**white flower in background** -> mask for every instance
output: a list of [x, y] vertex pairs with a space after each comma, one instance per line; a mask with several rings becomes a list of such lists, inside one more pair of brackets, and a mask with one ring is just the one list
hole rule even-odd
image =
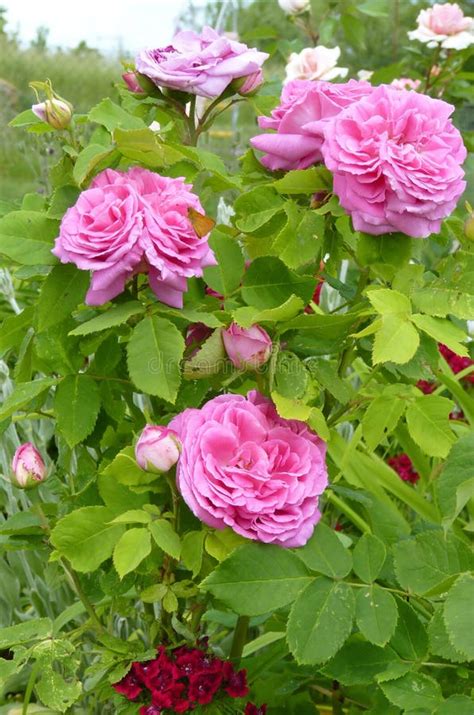
[[421, 80], [417, 79], [414, 80], [410, 78], [402, 77], [403, 78], [394, 79], [390, 84], [397, 89], [402, 90], [412, 90], [416, 91], [421, 85]]
[[305, 11], [309, 10], [310, 4], [310, 0], [278, 0], [278, 3], [282, 10], [288, 15], [295, 15]]
[[296, 79], [311, 80], [324, 80], [329, 81], [341, 77], [346, 77], [349, 68], [336, 67], [341, 52], [340, 47], [330, 48], [320, 45], [314, 48], [305, 48], [299, 53], [292, 53], [286, 68], [286, 78], [285, 82]]
[[154, 120], [149, 126], [149, 130], [150, 128], [152, 131], [157, 133], [161, 131], [161, 125], [158, 121]]
[[222, 196], [221, 196], [218, 203], [217, 210], [217, 224], [231, 226], [231, 218], [236, 214], [232, 206], [226, 203]]
[[416, 30], [408, 32], [408, 37], [412, 40], [418, 40], [423, 43], [427, 43], [429, 47], [435, 47], [439, 44], [443, 49], [451, 49], [462, 50], [474, 43], [474, 18], [464, 16], [463, 12], [457, 4], [446, 3], [444, 4], [434, 4], [432, 8], [422, 10], [419, 14], [417, 20], [418, 26]]
[[357, 72], [357, 78], [362, 81], [369, 81], [373, 75], [375, 71], [371, 71], [362, 69]]

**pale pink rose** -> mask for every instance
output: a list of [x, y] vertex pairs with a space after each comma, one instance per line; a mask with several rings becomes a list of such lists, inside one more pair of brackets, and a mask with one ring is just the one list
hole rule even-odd
[[266, 153], [261, 159], [262, 164], [271, 170], [303, 169], [323, 160], [321, 152], [326, 124], [344, 108], [374, 90], [369, 83], [354, 80], [341, 84], [318, 81], [294, 80], [284, 86], [280, 105], [272, 111], [271, 117], [260, 116], [258, 120], [259, 126], [263, 129], [274, 129], [276, 133], [259, 135], [250, 140], [252, 147]]
[[141, 434], [135, 446], [135, 455], [138, 465], [143, 469], [151, 472], [162, 473], [169, 471], [175, 465], [179, 458], [180, 454], [180, 443], [176, 434], [171, 430], [166, 427], [151, 425], [146, 425]]
[[15, 452], [12, 462], [13, 479], [12, 480], [13, 484], [19, 488], [26, 489], [36, 486], [46, 478], [46, 466], [40, 453], [30, 441], [19, 446]]
[[135, 166], [126, 173], [108, 169], [100, 173], [93, 181], [89, 189], [81, 193], [75, 205], [67, 211], [61, 223], [60, 232], [53, 253], [64, 263], [73, 262], [79, 269], [92, 271], [92, 281], [86, 299], [88, 305], [101, 305], [124, 291], [125, 283], [135, 274], [141, 272], [148, 273], [151, 288], [162, 302], [175, 307], [182, 307], [182, 296], [187, 288], [187, 277], [202, 276], [203, 267], [215, 264], [215, 259], [208, 245], [208, 236], [198, 237], [188, 216], [188, 208], [203, 212], [198, 198], [182, 178], [172, 179]]
[[175, 35], [171, 45], [163, 48], [142, 50], [136, 58], [136, 69], [153, 81], [157, 86], [169, 88], [210, 98], [219, 97], [234, 79], [248, 76], [258, 71], [269, 54], [257, 51], [218, 33], [210, 27], [205, 27], [199, 35], [193, 31], [182, 31]]
[[399, 90], [412, 90], [416, 91], [421, 85], [421, 80], [417, 79], [414, 80], [410, 78], [402, 77], [402, 78], [391, 80], [393, 81], [389, 84]]
[[474, 43], [474, 18], [465, 16], [461, 8], [456, 3], [447, 3], [443, 4], [434, 4], [432, 8], [425, 9], [420, 12], [417, 19], [418, 28], [407, 33], [410, 39], [426, 43], [431, 47], [439, 45], [443, 48], [460, 50], [468, 47]]
[[289, 62], [286, 67], [286, 82], [296, 79], [307, 80], [324, 80], [329, 81], [339, 77], [344, 78], [348, 72], [348, 68], [340, 67], [336, 67], [341, 52], [339, 47], [329, 48], [321, 45], [313, 48], [305, 48], [299, 53], [291, 53]]
[[37, 104], [32, 105], [31, 109], [36, 116], [42, 121], [48, 124], [55, 129], [64, 129], [68, 127], [72, 118], [72, 105], [65, 101], [56, 98], [52, 98]]
[[310, 10], [310, 0], [278, 0], [278, 3], [281, 9], [288, 15], [294, 15]]
[[237, 369], [255, 369], [261, 366], [267, 362], [270, 356], [272, 348], [272, 340], [266, 331], [258, 325], [254, 325], [249, 328], [243, 328], [233, 322], [227, 329], [222, 331], [222, 337], [225, 349], [230, 360]]
[[338, 196], [342, 205], [351, 215], [355, 229], [373, 234], [383, 234], [398, 231], [414, 237], [426, 237], [440, 230], [441, 221], [451, 213], [465, 188], [464, 173], [461, 166], [466, 156], [466, 151], [460, 134], [449, 118], [454, 108], [445, 102], [419, 93], [396, 89], [382, 84], [369, 95], [341, 112], [329, 126], [323, 148], [324, 161], [334, 177], [334, 191]]
[[318, 498], [327, 486], [327, 471], [325, 462], [326, 444], [301, 421], [280, 419], [272, 402], [253, 390], [246, 396], [225, 394], [212, 399], [200, 409], [187, 409], [171, 421], [170, 428], [176, 431], [182, 442], [182, 451], [177, 470], [177, 484], [183, 498], [198, 519], [219, 530], [228, 527], [246, 538], [288, 547], [302, 546], [309, 540], [320, 517]]

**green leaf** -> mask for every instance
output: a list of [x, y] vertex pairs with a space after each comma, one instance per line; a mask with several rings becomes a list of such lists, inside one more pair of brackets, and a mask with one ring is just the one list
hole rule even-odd
[[312, 194], [316, 192], [327, 190], [331, 188], [332, 180], [330, 172], [324, 166], [310, 167], [309, 169], [288, 171], [283, 178], [278, 180], [273, 183], [274, 188], [280, 193], [287, 194]]
[[379, 684], [381, 688], [390, 702], [406, 711], [418, 708], [426, 708], [431, 713], [436, 706], [442, 699], [442, 694], [440, 686], [434, 679], [421, 673], [409, 673], [396, 680]]
[[316, 527], [311, 538], [303, 547], [298, 549], [296, 552], [310, 570], [336, 579], [343, 578], [350, 572], [352, 565], [352, 560], [350, 552], [343, 545], [334, 530], [330, 528], [324, 523], [320, 522]]
[[275, 369], [275, 375], [274, 375], [276, 391], [283, 397], [297, 399], [303, 398], [308, 388], [309, 382], [309, 374], [304, 364], [294, 353], [285, 350], [278, 353]]
[[422, 449], [427, 455], [435, 457], [446, 457], [456, 438], [452, 431], [449, 420], [449, 415], [455, 405], [451, 400], [437, 395], [423, 395], [411, 402], [408, 407], [406, 415], [408, 429], [411, 437]]
[[141, 118], [129, 114], [125, 109], [106, 98], [90, 110], [89, 115], [89, 120], [105, 126], [108, 131], [111, 132], [118, 128], [126, 130], [141, 129], [147, 127]]
[[151, 537], [149, 531], [145, 528], [131, 528], [122, 535], [116, 544], [113, 553], [113, 563], [121, 579], [127, 574], [134, 570], [151, 552]]
[[205, 540], [205, 550], [215, 559], [220, 562], [224, 561], [233, 551], [244, 543], [245, 543], [245, 539], [229, 528], [217, 529], [207, 533]]
[[391, 639], [389, 644], [404, 660], [413, 661], [421, 661], [426, 658], [428, 650], [428, 638], [426, 630], [415, 611], [404, 599], [396, 598], [399, 615], [398, 621], [394, 636]]
[[36, 692], [42, 703], [53, 709], [57, 712], [64, 713], [78, 700], [82, 692], [82, 687], [80, 682], [76, 680], [68, 681], [50, 665], [41, 668], [41, 677], [35, 688]]
[[81, 151], [76, 160], [73, 171], [73, 178], [80, 187], [97, 167], [106, 159], [110, 159], [116, 149], [111, 145], [105, 147], [99, 144], [90, 144]]
[[59, 232], [58, 221], [48, 218], [44, 213], [29, 211], [14, 211], [0, 219], [0, 253], [12, 260], [25, 266], [48, 265], [53, 265], [57, 263], [57, 259], [52, 253], [54, 241]]
[[382, 315], [386, 315], [396, 313], [400, 313], [411, 314], [411, 304], [409, 298], [405, 295], [397, 291], [383, 288], [374, 288], [367, 291], [367, 296], [372, 305], [377, 312]]
[[347, 686], [359, 684], [366, 685], [372, 685], [376, 675], [382, 673], [389, 667], [400, 662], [396, 655], [388, 648], [382, 648], [361, 640], [359, 635], [349, 639], [342, 647], [332, 660], [324, 666], [324, 674], [329, 676]]
[[376, 332], [373, 345], [373, 351], [372, 355], [374, 364], [386, 362], [393, 362], [399, 364], [403, 364], [409, 361], [415, 353], [419, 345], [419, 336], [417, 331], [409, 321], [408, 317], [400, 315], [396, 313], [383, 314], [381, 328]]
[[384, 646], [393, 635], [395, 630], [398, 618], [398, 611], [395, 599], [389, 592], [376, 584], [371, 585], [358, 590], [356, 601], [356, 622], [361, 632], [367, 640], [376, 645]]
[[250, 642], [245, 645], [242, 653], [242, 657], [245, 658], [263, 648], [284, 638], [286, 634], [282, 631], [267, 631]]
[[449, 638], [452, 645], [456, 650], [461, 652], [471, 661], [474, 657], [474, 643], [473, 639], [474, 627], [474, 611], [473, 607], [474, 599], [474, 576], [471, 574], [462, 574], [449, 591], [446, 600], [444, 608], [444, 618]]
[[370, 451], [373, 451], [383, 439], [394, 431], [398, 423], [406, 408], [406, 401], [398, 396], [396, 393], [398, 386], [389, 386], [378, 396], [371, 402], [362, 419], [362, 429], [365, 441]]
[[79, 196], [80, 192], [77, 186], [69, 185], [64, 185], [55, 190], [52, 196], [50, 205], [47, 213], [48, 217], [61, 220], [67, 209], [75, 204]]
[[185, 567], [192, 572], [193, 578], [197, 576], [201, 570], [203, 557], [204, 545], [204, 540], [206, 536], [205, 531], [191, 531], [183, 535], [181, 553], [181, 559]]
[[71, 448], [82, 441], [93, 431], [98, 415], [101, 403], [99, 390], [94, 380], [89, 376], [82, 374], [66, 376], [59, 385], [56, 391], [54, 404], [57, 417], [58, 428]]
[[312, 358], [304, 363], [308, 369], [312, 376], [316, 378], [317, 382], [332, 395], [335, 397], [338, 402], [345, 404], [350, 400], [354, 393], [350, 385], [340, 378], [338, 372], [336, 364], [325, 359], [317, 358]]
[[384, 0], [365, 0], [364, 2], [359, 4], [356, 6], [359, 12], [372, 17], [387, 17], [388, 13], [387, 4]]
[[466, 660], [466, 656], [455, 649], [450, 641], [444, 619], [444, 602], [435, 612], [428, 626], [428, 632], [430, 647], [430, 653], [455, 663], [461, 663]]
[[237, 219], [235, 223], [238, 229], [244, 233], [252, 233], [268, 223], [278, 212], [282, 210], [284, 203], [283, 199], [270, 187], [257, 187], [247, 192], [240, 195], [234, 203], [234, 207], [237, 215]]
[[435, 483], [435, 491], [440, 511], [443, 517], [443, 524], [446, 529], [450, 527], [455, 519], [470, 499], [474, 497], [474, 434], [467, 434], [452, 446], [442, 471]]
[[453, 324], [451, 321], [420, 314], [415, 314], [411, 316], [412, 322], [421, 330], [438, 342], [445, 344], [458, 355], [465, 356], [469, 355], [467, 348], [461, 343], [467, 339], [465, 331]]
[[56, 384], [58, 380], [51, 378], [42, 378], [32, 381], [18, 384], [13, 391], [5, 400], [0, 409], [0, 421], [4, 420], [16, 412], [28, 406], [34, 400], [39, 397], [44, 393], [52, 386]]
[[413, 292], [412, 297], [413, 304], [422, 312], [433, 316], [445, 317], [451, 314], [461, 319], [470, 320], [474, 314], [474, 295], [469, 291], [465, 290], [463, 285], [452, 287], [439, 281], [426, 288], [419, 290]]
[[128, 345], [128, 366], [131, 377], [138, 389], [146, 393], [160, 397], [173, 404], [176, 399], [181, 380], [180, 363], [182, 359], [185, 345], [183, 337], [174, 324], [165, 319], [154, 316], [145, 318], [135, 327]]
[[247, 304], [260, 309], [275, 308], [280, 306], [288, 300], [294, 294], [300, 297], [306, 305], [311, 300], [316, 280], [310, 276], [301, 276], [289, 270], [282, 261], [273, 257], [262, 257], [254, 260], [246, 271], [243, 281], [242, 296]]
[[38, 640], [42, 640], [51, 636], [53, 626], [52, 621], [48, 618], [38, 618], [25, 621], [15, 625], [0, 629], [0, 649], [5, 650], [23, 644]]
[[451, 534], [446, 538], [441, 531], [434, 531], [430, 530], [419, 534], [414, 538], [401, 541], [394, 546], [394, 565], [398, 581], [402, 587], [412, 592], [422, 595], [431, 592], [439, 586], [441, 590], [448, 590], [444, 585], [452, 582], [457, 575], [470, 569], [473, 565], [473, 559], [468, 548], [462, 541]]
[[65, 320], [79, 303], [83, 302], [90, 280], [89, 272], [78, 270], [74, 264], [60, 264], [55, 266], [44, 282], [39, 298], [37, 311], [38, 321], [38, 330], [42, 331]]
[[35, 309], [31, 306], [24, 309], [19, 313], [6, 318], [2, 323], [0, 334], [0, 356], [3, 356], [9, 349], [19, 347], [23, 340], [27, 331], [32, 324]]
[[72, 336], [82, 336], [105, 330], [125, 323], [131, 316], [142, 313], [146, 310], [143, 305], [137, 301], [131, 301], [115, 305], [90, 320], [80, 324], [69, 333]]
[[274, 308], [260, 310], [252, 307], [241, 307], [233, 312], [234, 321], [244, 328], [249, 328], [256, 323], [269, 322], [279, 322], [288, 320], [294, 317], [301, 311], [304, 306], [303, 300], [296, 295], [292, 295], [281, 305]]
[[358, 541], [353, 552], [353, 567], [354, 571], [361, 580], [367, 583], [371, 583], [377, 579], [382, 569], [385, 562], [387, 552], [384, 543], [378, 538], [371, 534], [364, 534]]
[[179, 536], [170, 523], [164, 519], [159, 519], [152, 522], [148, 527], [155, 542], [163, 551], [178, 560], [180, 558], [181, 550], [181, 541]]
[[221, 231], [215, 229], [210, 236], [209, 245], [213, 251], [217, 261], [218, 265], [205, 268], [203, 276], [205, 281], [212, 289], [225, 296], [229, 295], [239, 287], [243, 277], [245, 268], [245, 261], [240, 247], [237, 241]]
[[222, 331], [218, 328], [206, 339], [198, 351], [188, 360], [184, 363], [183, 374], [187, 379], [196, 379], [207, 378], [211, 375], [219, 373], [228, 363], [222, 337]]
[[103, 470], [102, 475], [106, 479], [114, 481], [126, 486], [134, 487], [147, 485], [160, 479], [159, 475], [142, 470], [136, 462], [134, 447], [127, 447], [116, 455], [112, 462]]
[[433, 715], [473, 715], [474, 710], [472, 698], [465, 695], [452, 695], [446, 700], [434, 711]]
[[300, 591], [312, 580], [304, 564], [296, 555], [289, 551], [276, 546], [259, 544], [246, 544], [236, 550], [213, 571], [201, 584], [201, 588], [210, 592], [237, 613], [244, 615], [258, 615], [276, 610], [292, 602]]
[[133, 509], [124, 512], [113, 519], [111, 523], [121, 523], [125, 524], [136, 523], [148, 524], [151, 522], [152, 518], [150, 514], [142, 509]]
[[107, 507], [97, 506], [90, 506], [77, 509], [68, 515], [59, 520], [51, 534], [51, 542], [56, 549], [71, 562], [74, 569], [81, 572], [93, 572], [107, 559], [112, 555], [115, 546], [125, 529], [121, 524], [110, 524], [116, 513]]
[[301, 592], [292, 606], [287, 626], [287, 639], [290, 650], [299, 664], [309, 664], [322, 663], [332, 658], [343, 644], [351, 632], [355, 608], [354, 594], [351, 587], [344, 582], [335, 582], [323, 577], [316, 579]]
[[325, 225], [324, 217], [313, 212], [303, 211], [293, 202], [287, 202], [285, 209], [287, 216], [287, 222], [273, 241], [270, 252], [278, 257], [291, 269], [297, 269], [315, 260], [319, 255], [322, 249], [322, 239], [324, 235]]
[[286, 419], [295, 419], [306, 422], [323, 440], [329, 440], [331, 435], [323, 414], [319, 408], [312, 407], [301, 402], [301, 400], [289, 398], [279, 394], [277, 391], [272, 391], [271, 396], [279, 415]]

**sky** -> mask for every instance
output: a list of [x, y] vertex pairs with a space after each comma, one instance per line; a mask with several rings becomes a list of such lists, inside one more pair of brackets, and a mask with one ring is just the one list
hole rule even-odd
[[166, 45], [173, 35], [177, 16], [186, 6], [189, 0], [80, 0], [74, 3], [63, 0], [0, 0], [0, 6], [7, 7], [8, 31], [18, 31], [20, 39], [27, 43], [35, 38], [37, 27], [44, 26], [49, 28], [48, 44], [52, 47], [74, 47], [82, 40], [105, 52], [116, 52], [119, 48], [132, 53], [143, 47]]

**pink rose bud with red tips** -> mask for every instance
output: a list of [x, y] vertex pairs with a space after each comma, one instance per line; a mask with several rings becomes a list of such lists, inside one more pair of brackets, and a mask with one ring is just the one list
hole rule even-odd
[[145, 92], [138, 81], [136, 73], [132, 71], [122, 73], [122, 78], [130, 91], [137, 94], [144, 94]]
[[179, 458], [181, 450], [181, 445], [176, 433], [166, 427], [153, 425], [147, 425], [142, 432], [135, 447], [135, 454], [138, 465], [143, 469], [151, 472], [162, 473], [169, 471], [175, 465]]
[[243, 96], [250, 96], [256, 93], [263, 83], [264, 79], [262, 70], [260, 68], [259, 70], [245, 77], [243, 82], [238, 89], [238, 93]]
[[233, 322], [227, 329], [222, 332], [222, 336], [227, 355], [235, 367], [239, 369], [256, 369], [267, 362], [270, 356], [272, 348], [272, 342], [270, 337], [263, 328], [255, 324], [250, 328], [243, 328]]
[[36, 116], [42, 121], [48, 124], [55, 129], [64, 129], [68, 127], [72, 118], [72, 107], [68, 102], [54, 97], [43, 102], [32, 105], [31, 109]]
[[46, 467], [41, 455], [32, 443], [28, 442], [17, 448], [12, 461], [13, 478], [12, 483], [19, 488], [24, 489], [29, 489], [44, 481], [46, 477]]

